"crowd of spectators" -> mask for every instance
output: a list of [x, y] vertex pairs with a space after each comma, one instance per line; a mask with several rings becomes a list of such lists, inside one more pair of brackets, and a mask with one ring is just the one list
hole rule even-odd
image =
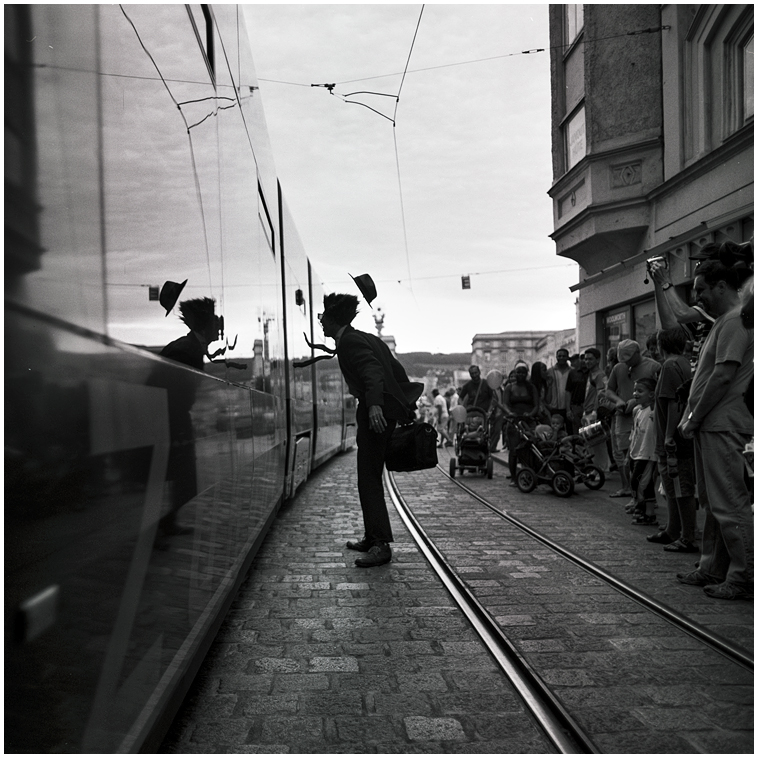
[[[518, 363], [506, 378], [483, 379], [478, 366], [469, 367], [470, 380], [458, 390], [434, 391], [434, 419], [442, 444], [452, 444], [456, 425], [450, 412], [457, 404], [482, 408], [489, 413], [490, 451], [508, 448], [509, 478], [514, 485], [519, 464], [515, 453], [519, 437], [513, 422], [518, 419], [533, 428], [549, 429], [554, 442], [598, 426], [607, 433], [591, 436], [593, 464], [607, 473], [617, 470], [621, 484], [609, 497], [629, 499], [624, 505], [636, 525], [660, 527], [646, 538], [669, 552], [700, 553], [696, 571], [676, 575], [681, 584], [702, 587], [708, 596], [723, 599], [753, 598], [753, 515], [750, 462], [745, 453], [753, 448], [753, 241], [745, 245], [706, 245], [696, 256], [694, 287], [696, 305], [689, 305], [673, 288], [667, 267], [657, 262], [650, 265], [661, 329], [646, 338], [644, 351], [636, 340], [623, 339], [607, 351], [603, 368], [601, 351], [593, 347], [573, 356], [564, 348], [557, 350], [554, 365]], [[702, 536], [698, 547], [697, 508], [704, 510]]]

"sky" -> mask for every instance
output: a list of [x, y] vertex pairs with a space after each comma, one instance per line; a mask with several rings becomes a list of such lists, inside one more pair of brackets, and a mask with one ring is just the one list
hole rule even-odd
[[[305, 249], [326, 290], [359, 293], [349, 275], [370, 273], [379, 292], [372, 309], [364, 303], [353, 326], [374, 332], [373, 314], [384, 313], [384, 335], [394, 335], [398, 352], [470, 352], [474, 334], [510, 331], [555, 331], [575, 327], [575, 295], [568, 290], [579, 279], [577, 264], [556, 255], [552, 239], [552, 203], [547, 194], [552, 182], [549, 51], [521, 55], [522, 51], [549, 47], [548, 5], [341, 4], [337, 5], [243, 5], [277, 172]], [[470, 290], [461, 289], [463, 275], [470, 276]], [[332, 91], [311, 84], [335, 84]]]

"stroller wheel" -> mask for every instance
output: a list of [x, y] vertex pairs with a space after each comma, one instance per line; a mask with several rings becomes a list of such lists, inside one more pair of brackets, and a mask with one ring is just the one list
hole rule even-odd
[[592, 490], [598, 490], [603, 487], [605, 480], [605, 474], [601, 469], [593, 465], [582, 468], [581, 472], [582, 480], [586, 487]]
[[572, 477], [564, 471], [557, 471], [552, 478], [551, 485], [555, 494], [561, 497], [570, 497], [574, 491], [574, 482]]
[[449, 464], [449, 473], [451, 477], [451, 478], [455, 478], [456, 472], [456, 459], [455, 457], [451, 457]]
[[486, 469], [486, 475], [488, 479], [492, 479], [493, 477], [493, 470], [494, 466], [493, 459], [489, 458], [487, 462]]
[[524, 467], [517, 472], [516, 479], [516, 484], [519, 490], [524, 493], [528, 493], [534, 490], [538, 483], [538, 479], [534, 470], [528, 467]]

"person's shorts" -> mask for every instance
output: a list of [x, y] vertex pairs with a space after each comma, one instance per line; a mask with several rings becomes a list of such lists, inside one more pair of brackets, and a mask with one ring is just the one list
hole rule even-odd
[[629, 431], [622, 427], [621, 431], [615, 424], [612, 431], [615, 449], [627, 456], [630, 446], [631, 430]]
[[[696, 486], [695, 477], [694, 458], [678, 458], [679, 481], [681, 494], [680, 497], [696, 496]], [[667, 460], [665, 456], [658, 458], [658, 469], [667, 499], [672, 503], [677, 496], [674, 482], [670, 476], [668, 471]]]

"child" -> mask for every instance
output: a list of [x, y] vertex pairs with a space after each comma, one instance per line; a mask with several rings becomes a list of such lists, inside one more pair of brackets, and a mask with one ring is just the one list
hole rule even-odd
[[638, 525], [656, 525], [654, 479], [657, 464], [655, 428], [653, 410], [653, 403], [656, 383], [653, 378], [643, 377], [634, 382], [633, 399], [629, 401], [629, 406], [636, 405], [633, 410], [634, 416], [629, 453], [631, 465], [631, 485], [633, 500], [627, 508], [628, 511], [636, 514], [632, 523]]

